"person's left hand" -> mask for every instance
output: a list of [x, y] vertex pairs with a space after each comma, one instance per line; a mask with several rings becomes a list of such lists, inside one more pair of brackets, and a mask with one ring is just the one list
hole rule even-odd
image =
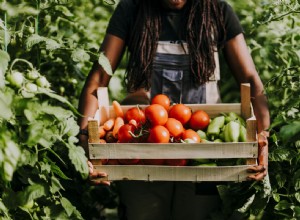
[[106, 176], [107, 178], [107, 174], [104, 172], [98, 171], [97, 172], [94, 168], [93, 164], [89, 161], [88, 160], [89, 173], [89, 177], [91, 185], [97, 185], [101, 184], [106, 185], [110, 185], [110, 181], [105, 180], [101, 180], [102, 178], [105, 179]]
[[254, 180], [259, 181], [263, 180], [266, 175], [267, 175], [268, 169], [268, 142], [269, 132], [265, 131], [263, 131], [258, 134], [258, 165], [252, 167], [248, 169], [248, 173], [253, 173], [246, 178], [249, 180]]

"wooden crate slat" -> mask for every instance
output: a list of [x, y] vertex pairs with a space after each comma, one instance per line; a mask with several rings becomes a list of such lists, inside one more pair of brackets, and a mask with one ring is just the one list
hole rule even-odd
[[154, 166], [124, 165], [107, 165], [103, 166], [95, 166], [94, 168], [102, 172], [106, 172], [108, 175], [108, 177], [104, 179], [111, 181], [122, 180], [131, 180], [154, 181], [190, 181], [194, 182], [205, 181], [229, 181], [240, 182], [245, 181], [248, 175], [247, 170], [250, 166], [245, 165], [237, 166], [212, 167], [208, 166], [186, 167], [159, 166]]
[[210, 159], [225, 158], [257, 158], [257, 142], [239, 142], [237, 143], [212, 143], [190, 144], [186, 143], [158, 144], [151, 144], [147, 143], [141, 144], [134, 143], [122, 144], [115, 143], [107, 144], [89, 144], [90, 159], [131, 159], [135, 158], [146, 159], [180, 159], [184, 158], [187, 159], [206, 158]]

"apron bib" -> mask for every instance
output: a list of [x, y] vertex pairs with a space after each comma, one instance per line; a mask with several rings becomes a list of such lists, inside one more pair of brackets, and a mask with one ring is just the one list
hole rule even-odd
[[196, 104], [197, 103], [216, 103], [220, 102], [220, 95], [218, 86], [218, 82], [220, 78], [219, 65], [219, 61], [217, 51], [215, 54], [216, 69], [214, 75], [210, 79], [210, 81], [202, 85], [195, 85], [192, 81], [192, 74], [189, 67], [189, 58], [187, 44], [180, 42], [173, 42], [159, 41], [157, 51], [153, 64], [153, 70], [151, 78], [151, 85], [150, 96], [151, 98], [160, 93], [168, 95], [172, 103]]

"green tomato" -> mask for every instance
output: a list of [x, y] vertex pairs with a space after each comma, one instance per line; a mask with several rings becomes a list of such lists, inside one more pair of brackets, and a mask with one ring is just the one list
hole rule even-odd
[[38, 91], [38, 88], [36, 84], [32, 83], [26, 83], [25, 87], [27, 91], [27, 92], [34, 93]]
[[38, 71], [36, 69], [32, 69], [34, 70], [28, 71], [27, 76], [28, 79], [33, 80], [37, 79], [40, 75]]
[[35, 30], [34, 27], [29, 27], [28, 29], [29, 33], [34, 34]]
[[31, 200], [29, 201], [24, 205], [21, 207], [28, 209], [29, 209], [33, 208], [34, 204], [34, 200]]
[[20, 88], [22, 85], [24, 81], [24, 77], [23, 74], [17, 71], [13, 71], [9, 76], [8, 74], [8, 81], [14, 86], [18, 88]]
[[36, 82], [39, 87], [46, 88], [50, 87], [50, 84], [46, 78], [47, 77], [42, 76], [40, 77], [36, 80]]

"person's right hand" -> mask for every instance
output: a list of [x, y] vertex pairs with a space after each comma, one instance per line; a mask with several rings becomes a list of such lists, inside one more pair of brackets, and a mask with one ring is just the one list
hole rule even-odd
[[[88, 163], [89, 171], [89, 178], [92, 185], [100, 185], [98, 184], [110, 185], [110, 181], [106, 180], [105, 181], [104, 179], [106, 179], [107, 175], [105, 172], [102, 172], [95, 170], [93, 165], [90, 161], [86, 162]], [[103, 178], [103, 181], [102, 179], [100, 178]]]

